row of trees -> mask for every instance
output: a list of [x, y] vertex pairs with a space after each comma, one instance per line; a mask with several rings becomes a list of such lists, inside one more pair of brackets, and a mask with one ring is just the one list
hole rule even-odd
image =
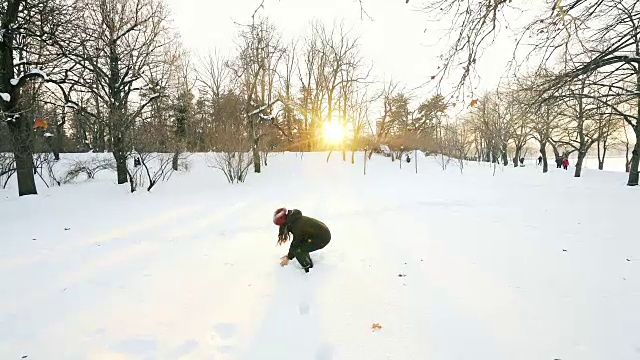
[[[226, 57], [216, 51], [195, 58], [181, 49], [176, 35], [169, 30], [168, 13], [160, 0], [0, 0], [1, 23], [0, 68], [1, 117], [7, 125], [0, 130], [0, 150], [13, 153], [13, 157], [5, 157], [2, 176], [17, 175], [19, 195], [36, 194], [34, 155], [51, 151], [58, 160], [60, 152], [77, 151], [112, 152], [118, 184], [130, 183], [133, 191], [137, 168], [132, 166], [134, 157], [150, 172], [145, 160], [152, 151], [173, 154], [169, 160], [165, 154], [159, 160], [160, 178], [167, 177], [165, 171], [178, 170], [182, 152], [227, 152], [218, 159], [211, 159], [212, 166], [224, 169], [252, 164], [256, 173], [267, 163], [267, 153], [276, 150], [308, 151], [326, 148], [321, 136], [323, 124], [337, 121], [348, 135], [337, 145], [346, 161], [346, 152], [410, 134], [416, 139], [428, 139], [429, 122], [436, 120], [444, 100], [439, 97], [432, 98], [409, 115], [409, 98], [396, 90], [398, 85], [391, 81], [382, 92], [372, 90], [371, 66], [360, 55], [359, 40], [341, 23], [326, 24], [313, 20], [306, 35], [291, 41], [285, 40], [269, 19], [259, 16], [259, 6], [248, 24], [239, 25], [236, 51]], [[370, 120], [376, 103], [383, 103], [382, 119], [375, 140]], [[237, 169], [232, 179], [242, 181], [244, 172]]]
[[[537, 139], [543, 153], [549, 144], [558, 157], [558, 145], [577, 154], [576, 176], [580, 175], [582, 160], [595, 143], [601, 160], [610, 144], [611, 134], [620, 134], [628, 148], [632, 146], [631, 157], [627, 163], [628, 185], [637, 186], [639, 182], [640, 146], [640, 20], [640, 0], [577, 0], [527, 3], [504, 0], [490, 2], [474, 0], [461, 3], [456, 0], [428, 0], [420, 7], [432, 18], [443, 20], [450, 24], [453, 37], [448, 50], [439, 57], [443, 60], [438, 72], [440, 82], [459, 75], [457, 90], [472, 90], [472, 82], [483, 51], [492, 46], [498, 32], [507, 31], [518, 36], [511, 65], [515, 79], [494, 93], [479, 98], [479, 107], [470, 118], [475, 118], [474, 131], [479, 152], [485, 156], [506, 158], [505, 148], [511, 144], [517, 156], [522, 140], [528, 137]], [[510, 21], [523, 14], [522, 8], [526, 8], [530, 21], [523, 24], [522, 18]], [[523, 75], [522, 66], [535, 69], [530, 75]], [[632, 130], [631, 140], [626, 138], [627, 130]]]
[[[511, 154], [516, 162], [526, 144], [536, 139], [543, 154], [551, 146], [557, 158], [578, 153], [576, 176], [580, 176], [581, 162], [594, 144], [604, 154], [624, 125], [631, 127], [637, 136], [629, 165], [629, 185], [637, 185], [640, 156], [640, 51], [637, 46], [638, 24], [637, 0], [607, 1], [576, 0], [565, 6], [555, 3], [553, 13], [539, 17], [521, 32], [532, 39], [529, 54], [540, 55], [545, 65], [529, 75], [518, 74], [507, 84], [472, 101], [473, 111], [453, 123], [445, 121], [449, 103], [441, 94], [424, 99], [408, 93], [395, 81], [386, 82], [378, 90], [369, 66], [360, 54], [359, 41], [340, 22], [329, 25], [314, 21], [301, 39], [284, 40], [270, 20], [259, 16], [260, 6], [245, 25], [239, 25], [236, 51], [226, 57], [216, 52], [194, 58], [181, 49], [176, 35], [169, 30], [168, 13], [160, 0], [0, 0], [0, 112], [6, 127], [0, 127], [0, 150], [14, 154], [2, 157], [0, 178], [17, 174], [19, 195], [36, 194], [37, 157], [43, 152], [52, 152], [55, 159], [64, 151], [111, 151], [119, 185], [129, 182], [133, 190], [139, 171], [129, 160], [137, 158], [150, 180], [167, 178], [167, 171], [179, 169], [183, 151], [213, 151], [227, 154], [209, 163], [225, 171], [230, 181], [242, 181], [250, 164], [259, 173], [271, 150], [309, 151], [326, 148], [321, 136], [324, 123], [337, 122], [348, 135], [339, 146], [344, 161], [348, 150], [354, 150], [386, 144], [397, 150], [413, 148], [507, 164]], [[467, 11], [452, 0], [434, 0], [432, 5], [451, 12], [460, 37], [440, 68], [441, 79], [450, 74], [455, 60], [465, 51], [461, 89], [475, 64], [479, 48], [498, 20], [494, 14], [509, 8], [506, 0], [488, 8], [470, 1]], [[159, 151], [159, 174], [152, 174], [144, 159]]]
[[548, 172], [547, 151], [552, 150], [556, 164], [576, 153], [575, 176], [580, 177], [584, 160], [588, 153], [597, 152], [600, 170], [603, 170], [606, 152], [613, 147], [625, 147], [627, 156], [626, 171], [630, 171], [629, 151], [631, 146], [624, 117], [618, 113], [611, 112], [602, 102], [615, 101], [611, 94], [592, 94], [594, 86], [589, 86], [588, 78], [584, 78], [578, 83], [567, 84], [562, 88], [555, 89], [553, 93], [546, 93], [538, 88], [550, 75], [548, 71], [530, 76], [522, 76], [495, 90], [481, 95], [473, 109], [445, 128], [450, 137], [441, 145], [444, 152], [456, 158], [474, 158], [488, 162], [501, 163], [506, 167], [510, 162], [517, 167], [524, 150], [534, 142], [542, 159], [542, 168], [544, 173]]
[[[47, 143], [57, 155], [67, 145], [65, 140], [74, 139], [78, 147], [91, 146], [96, 150], [109, 149], [113, 154], [119, 184], [128, 183], [127, 160], [135, 146], [150, 146], [151, 136], [134, 145], [134, 134], [139, 133], [158, 106], [151, 106], [157, 98], [165, 96], [175, 74], [177, 55], [171, 44], [175, 37], [168, 29], [166, 10], [161, 2], [153, 0], [1, 0], [0, 5], [1, 22], [0, 27], [0, 91], [2, 98], [0, 109], [8, 130], [2, 140], [12, 150], [15, 171], [20, 195], [36, 194], [33, 156], [37, 143]], [[40, 132], [34, 132], [34, 124], [39, 126]]]

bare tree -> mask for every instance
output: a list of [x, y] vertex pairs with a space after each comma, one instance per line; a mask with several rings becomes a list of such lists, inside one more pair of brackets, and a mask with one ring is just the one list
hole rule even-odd
[[[334, 115], [338, 109], [338, 122], [342, 125], [343, 131], [346, 135], [348, 122], [347, 115], [347, 108], [350, 97], [354, 95], [357, 84], [365, 83], [369, 77], [371, 68], [365, 70], [362, 57], [359, 52], [359, 38], [350, 36], [350, 31], [346, 30], [343, 21], [339, 24], [334, 22], [330, 30], [323, 26], [317, 26], [321, 43], [321, 51], [326, 61], [318, 71], [321, 76], [323, 88], [326, 89], [327, 117], [327, 123], [334, 122]], [[343, 161], [346, 161], [346, 143], [348, 139], [343, 138], [341, 146], [342, 150]], [[327, 162], [332, 152], [330, 151], [327, 158]]]
[[456, 159], [456, 164], [459, 168], [462, 174], [464, 167], [464, 163], [467, 159], [472, 147], [473, 141], [472, 137], [470, 135], [470, 129], [467, 124], [468, 120], [463, 119], [462, 121], [452, 124], [448, 124], [443, 127], [442, 136], [440, 140], [442, 143], [442, 148], [445, 149], [444, 153], [450, 158]]
[[505, 107], [502, 95], [496, 89], [495, 93], [491, 92], [484, 94], [478, 101], [476, 106], [472, 109], [473, 121], [472, 129], [477, 134], [482, 145], [479, 147], [481, 151], [480, 157], [489, 162], [495, 163], [501, 161], [504, 167], [508, 165], [508, 158], [507, 154], [509, 137], [511, 133], [511, 124], [505, 114]]
[[289, 135], [293, 134], [295, 129], [300, 134], [300, 127], [296, 117], [296, 105], [294, 76], [298, 59], [296, 56], [296, 52], [298, 48], [298, 41], [296, 40], [290, 42], [288, 46], [284, 50], [282, 65], [283, 68], [280, 74], [279, 78], [281, 82], [280, 87], [281, 90], [279, 98], [281, 99], [283, 104], [282, 115], [283, 122], [282, 127], [284, 133]]
[[194, 123], [190, 136], [192, 139], [192, 146], [198, 149], [203, 150], [210, 146], [209, 139], [215, 136], [216, 132], [224, 125], [224, 119], [222, 115], [222, 111], [223, 107], [221, 103], [226, 93], [231, 90], [232, 86], [231, 81], [231, 73], [226, 58], [221, 55], [219, 51], [216, 49], [200, 58], [196, 71], [197, 87], [200, 96], [196, 105], [198, 114], [194, 118]]
[[360, 96], [356, 97], [354, 96], [348, 105], [348, 112], [350, 115], [353, 131], [352, 146], [351, 163], [355, 165], [355, 152], [360, 148], [364, 147], [365, 151], [367, 147], [363, 143], [363, 136], [369, 122], [370, 103], [371, 103], [370, 97], [366, 90], [361, 90]]
[[238, 57], [231, 68], [235, 77], [239, 80], [245, 100], [245, 117], [249, 127], [249, 132], [252, 138], [252, 147], [254, 171], [257, 173], [261, 172], [260, 145], [260, 140], [262, 136], [260, 124], [261, 119], [272, 117], [273, 106], [280, 100], [274, 97], [275, 93], [273, 86], [278, 64], [284, 53], [279, 35], [275, 27], [266, 19], [257, 19], [256, 15], [261, 6], [252, 14], [252, 23], [244, 26], [239, 35], [240, 40]]
[[132, 129], [144, 110], [157, 98], [162, 95], [164, 84], [156, 82], [159, 77], [154, 72], [162, 71], [171, 41], [167, 26], [167, 12], [163, 4], [157, 0], [81, 0], [82, 6], [83, 32], [75, 39], [79, 49], [68, 54], [71, 59], [91, 76], [76, 76], [75, 82], [94, 98], [94, 109], [85, 108], [81, 110], [98, 121], [104, 121], [109, 134], [109, 142], [116, 164], [118, 184], [128, 183], [127, 159], [132, 148]]
[[523, 75], [515, 80], [515, 84], [518, 103], [521, 112], [529, 119], [528, 124], [529, 132], [532, 138], [538, 142], [540, 155], [542, 159], [543, 174], [548, 172], [547, 146], [551, 145], [554, 150], [556, 164], [561, 157], [553, 139], [553, 135], [557, 130], [559, 126], [559, 103], [542, 97], [542, 91], [539, 89], [540, 83], [550, 76], [546, 69], [541, 69], [532, 75]]
[[37, 194], [33, 168], [33, 147], [32, 128], [34, 119], [29, 117], [26, 112], [32, 104], [22, 98], [24, 90], [32, 81], [52, 81], [61, 75], [59, 70], [64, 58], [64, 50], [59, 44], [67, 42], [76, 24], [74, 3], [60, 0], [35, 0], [31, 1], [13, 0], [1, 0], [0, 5], [0, 115], [7, 124], [11, 138], [18, 184], [19, 196]]
[[218, 134], [216, 142], [218, 148], [216, 152], [211, 152], [206, 155], [207, 166], [220, 170], [225, 176], [229, 184], [245, 182], [249, 168], [253, 162], [251, 153], [252, 141], [246, 132], [246, 127], [241, 116], [239, 116], [236, 121], [228, 122], [225, 127], [222, 134]]
[[320, 28], [322, 26], [317, 19], [310, 24], [311, 31], [305, 39], [305, 43], [297, 69], [300, 92], [299, 107], [302, 117], [301, 129], [298, 129], [301, 139], [300, 149], [310, 150], [316, 145], [317, 133], [320, 128], [322, 120], [323, 104], [326, 97], [326, 88], [324, 84], [325, 73], [324, 70], [328, 63], [329, 59], [329, 55], [323, 51]]
[[[537, 31], [544, 25], [550, 25], [536, 46], [538, 53], [543, 53], [542, 60], [549, 59], [562, 50], [561, 60], [570, 65], [548, 84], [546, 91], [559, 91], [565, 84], [576, 82], [585, 77], [591, 77], [590, 88], [602, 87], [606, 89], [598, 94], [586, 94], [585, 97], [590, 97], [608, 110], [624, 118], [634, 131], [636, 140], [640, 140], [640, 18], [638, 11], [638, 0], [574, 0], [564, 4], [557, 4], [561, 21], [551, 18], [541, 21]], [[632, 154], [628, 186], [638, 186], [639, 178], [638, 167], [640, 163], [640, 141], [637, 141]], [[634, 106], [628, 112], [622, 111], [620, 104], [633, 102]], [[602, 99], [602, 92], [610, 92], [608, 98], [617, 97], [616, 101], [607, 101]], [[534, 27], [530, 26], [529, 34], [534, 33]]]
[[204, 57], [200, 57], [198, 66], [196, 67], [197, 81], [199, 85], [199, 90], [203, 96], [213, 102], [218, 100], [224, 91], [227, 89], [230, 78], [229, 68], [225, 65], [226, 61], [217, 48], [211, 52], [207, 53]]
[[587, 92], [587, 79], [585, 76], [579, 83], [574, 86], [567, 86], [563, 94], [558, 94], [555, 98], [561, 101], [562, 105], [561, 119], [561, 128], [564, 132], [564, 137], [556, 141], [557, 142], [572, 149], [577, 152], [578, 157], [575, 167], [575, 177], [580, 177], [584, 159], [592, 145], [598, 141], [601, 134], [599, 130], [598, 123], [604, 115], [602, 109], [590, 98], [584, 96]]
[[391, 79], [385, 84], [383, 89], [380, 94], [383, 102], [382, 114], [376, 123], [376, 140], [379, 145], [385, 143], [389, 136], [392, 134], [393, 130], [396, 126], [395, 121], [396, 119], [391, 116], [393, 108], [393, 100], [398, 93], [402, 93], [403, 90], [399, 89], [398, 90], [399, 84]]
[[531, 121], [531, 117], [527, 109], [526, 98], [523, 98], [524, 94], [516, 89], [511, 89], [504, 94], [503, 98], [504, 116], [509, 125], [506, 131], [509, 131], [508, 138], [513, 144], [514, 149], [513, 160], [514, 167], [518, 167], [519, 160], [522, 156], [522, 152], [528, 142], [532, 138], [531, 134], [532, 130], [530, 125]]
[[176, 89], [175, 94], [175, 99], [171, 99], [173, 104], [172, 109], [174, 123], [173, 138], [172, 142], [175, 146], [172, 162], [172, 167], [173, 171], [179, 171], [179, 163], [183, 153], [186, 149], [188, 138], [188, 128], [193, 122], [195, 116], [194, 95], [195, 81], [191, 79], [192, 71], [187, 52], [184, 52], [179, 55], [176, 62], [167, 65], [176, 67], [178, 76], [175, 82]]
[[596, 143], [598, 162], [598, 170], [604, 170], [604, 164], [607, 152], [612, 146], [615, 146], [616, 136], [621, 131], [626, 131], [622, 117], [616, 114], [607, 111], [607, 108], [604, 108], [596, 119], [597, 134], [597, 139]]

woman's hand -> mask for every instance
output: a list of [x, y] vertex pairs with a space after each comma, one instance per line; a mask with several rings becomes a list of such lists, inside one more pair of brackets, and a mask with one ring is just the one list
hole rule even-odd
[[286, 266], [288, 264], [289, 260], [287, 255], [286, 255], [282, 257], [281, 257], [280, 261], [280, 265], [282, 266]]

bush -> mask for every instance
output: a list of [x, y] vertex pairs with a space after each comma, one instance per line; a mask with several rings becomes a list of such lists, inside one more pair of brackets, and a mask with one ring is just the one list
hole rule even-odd
[[86, 175], [87, 179], [94, 179], [97, 173], [106, 170], [115, 170], [116, 167], [114, 159], [110, 158], [98, 159], [100, 158], [93, 158], [86, 160], [75, 159], [61, 182], [65, 183], [69, 183], [75, 180], [81, 175]]
[[209, 153], [206, 158], [207, 164], [210, 167], [218, 169], [222, 171], [226, 177], [228, 182], [232, 184], [235, 183], [243, 183], [247, 177], [248, 170], [252, 163], [252, 156], [250, 152], [245, 152], [225, 151], [227, 152], [215, 153]]

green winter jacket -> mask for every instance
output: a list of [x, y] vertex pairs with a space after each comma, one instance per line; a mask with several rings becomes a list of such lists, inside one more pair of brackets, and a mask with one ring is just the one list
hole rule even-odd
[[321, 249], [327, 245], [331, 239], [331, 233], [327, 226], [322, 222], [316, 219], [302, 215], [300, 210], [295, 209], [289, 211], [287, 215], [287, 219], [285, 223], [285, 230], [291, 233], [294, 236], [289, 249], [288, 256], [289, 260], [292, 260], [298, 252], [306, 253]]

